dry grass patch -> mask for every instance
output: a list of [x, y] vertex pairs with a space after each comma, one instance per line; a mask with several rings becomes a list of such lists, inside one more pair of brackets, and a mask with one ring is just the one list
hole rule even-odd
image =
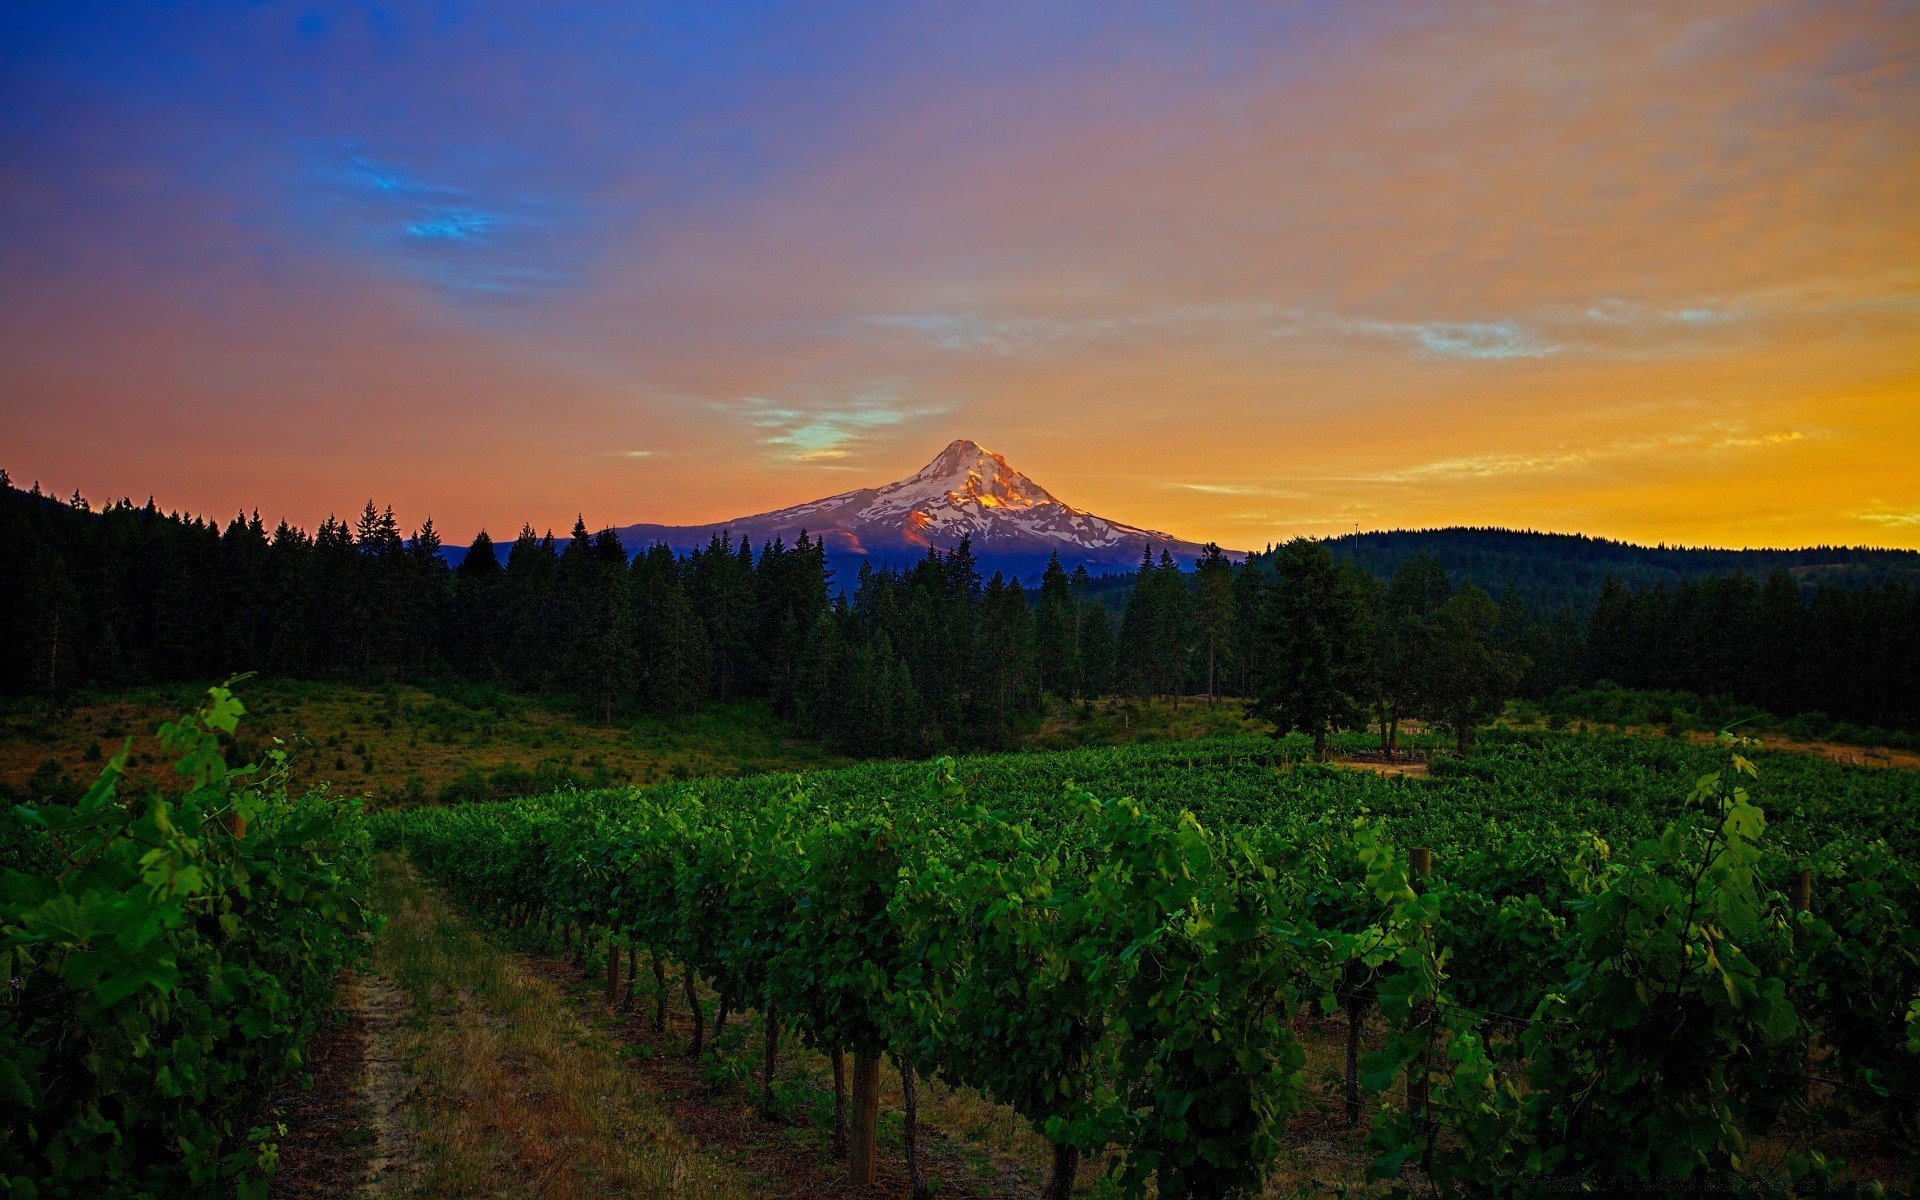
[[615, 1045], [584, 1023], [551, 982], [493, 944], [419, 883], [403, 860], [383, 855], [376, 869], [376, 905], [390, 920], [374, 945], [373, 968], [407, 1003], [394, 1040], [410, 1089], [406, 1098], [409, 1150], [402, 1155], [383, 1145], [383, 1157], [394, 1166], [372, 1194], [390, 1197], [539, 1197], [543, 1200], [594, 1200], [609, 1196], [727, 1198], [767, 1195], [767, 1190], [709, 1157], [663, 1114], [657, 1097], [623, 1061]]

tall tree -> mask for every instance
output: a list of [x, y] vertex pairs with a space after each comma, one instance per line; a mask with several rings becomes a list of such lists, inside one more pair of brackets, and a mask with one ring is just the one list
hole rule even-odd
[[1359, 717], [1366, 684], [1365, 609], [1359, 590], [1324, 545], [1304, 537], [1288, 542], [1277, 555], [1278, 578], [1269, 590], [1268, 612], [1269, 646], [1268, 683], [1253, 707], [1253, 714], [1274, 724], [1280, 734], [1297, 730], [1312, 736], [1315, 756], [1324, 757], [1328, 731], [1351, 725]]
[[1471, 749], [1475, 727], [1498, 715], [1519, 679], [1525, 664], [1500, 647], [1496, 636], [1500, 611], [1486, 593], [1469, 583], [1445, 601], [1429, 619], [1430, 636], [1422, 664], [1420, 690], [1421, 712], [1429, 718], [1447, 723], [1455, 732], [1457, 752], [1464, 757]]
[[470, 677], [481, 678], [497, 677], [501, 669], [500, 627], [502, 602], [501, 589], [502, 569], [492, 540], [484, 528], [476, 536], [455, 571], [449, 633], [451, 643], [450, 651], [458, 668]]
[[1207, 543], [1195, 568], [1193, 612], [1197, 649], [1203, 660], [1206, 692], [1210, 702], [1217, 698], [1221, 669], [1232, 661], [1236, 612], [1232, 563], [1217, 544]]
[[1051, 555], [1042, 575], [1040, 591], [1034, 614], [1040, 684], [1042, 690], [1063, 697], [1071, 697], [1075, 691], [1074, 666], [1077, 643], [1077, 609], [1071, 580], [1063, 568], [1057, 553]]
[[1397, 757], [1397, 735], [1402, 718], [1412, 713], [1418, 701], [1423, 664], [1430, 652], [1432, 616], [1452, 593], [1452, 584], [1438, 560], [1423, 552], [1401, 563], [1384, 592], [1378, 596], [1373, 626], [1372, 701], [1380, 729], [1382, 753], [1389, 761]]

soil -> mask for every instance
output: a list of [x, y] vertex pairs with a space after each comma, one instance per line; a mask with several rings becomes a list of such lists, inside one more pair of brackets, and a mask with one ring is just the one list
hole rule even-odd
[[341, 982], [341, 1003], [332, 1020], [307, 1043], [306, 1064], [313, 1081], [312, 1090], [301, 1090], [295, 1081], [282, 1086], [273, 1099], [271, 1119], [285, 1125], [286, 1133], [279, 1138], [280, 1166], [270, 1185], [270, 1195], [283, 1200], [330, 1200], [356, 1192], [366, 1174], [369, 1133], [363, 1122], [362, 1070], [367, 1046], [367, 1021], [357, 999], [357, 985], [348, 977]]

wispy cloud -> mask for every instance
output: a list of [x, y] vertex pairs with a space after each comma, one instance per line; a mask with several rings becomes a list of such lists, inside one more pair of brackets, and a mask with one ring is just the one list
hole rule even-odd
[[1410, 483], [1437, 480], [1486, 478], [1498, 476], [1547, 472], [1584, 465], [1595, 456], [1589, 452], [1571, 451], [1551, 454], [1526, 454], [1492, 453], [1443, 459], [1403, 468], [1354, 477], [1357, 482], [1388, 483]]
[[492, 214], [462, 210], [446, 210], [407, 224], [406, 229], [407, 235], [418, 238], [462, 242], [475, 241], [488, 233], [505, 227], [508, 223], [505, 219]]
[[1784, 444], [1803, 440], [1804, 434], [1797, 430], [1775, 432], [1750, 436], [1728, 436], [1715, 443], [1717, 447], [1723, 448], [1746, 447], [1758, 447]]
[[651, 450], [639, 449], [630, 449], [611, 452], [613, 457], [632, 459], [642, 459], [652, 457], [655, 452]]
[[1895, 528], [1920, 526], [1920, 510], [1902, 511], [1872, 510], [1856, 512], [1849, 514], [1856, 519]]
[[1234, 496], [1265, 496], [1283, 498], [1306, 498], [1310, 494], [1304, 492], [1256, 485], [1174, 482], [1165, 486], [1206, 494]]
[[1534, 358], [1558, 353], [1568, 348], [1514, 319], [1482, 321], [1394, 321], [1256, 303], [1181, 305], [1147, 312], [1056, 318], [958, 313], [894, 314], [863, 318], [867, 324], [920, 336], [944, 350], [1006, 354], [1037, 351], [1050, 346], [1137, 338], [1212, 336], [1244, 341], [1248, 339], [1339, 338], [1386, 339], [1427, 354], [1474, 359]]
[[1755, 448], [1782, 445], [1804, 440], [1804, 432], [1793, 430], [1754, 434], [1737, 426], [1707, 425], [1659, 436], [1623, 439], [1584, 446], [1561, 446], [1532, 452], [1493, 452], [1448, 458], [1347, 478], [1351, 482], [1400, 484], [1541, 474], [1586, 467], [1611, 460], [1689, 449], [1696, 451]]
[[570, 274], [553, 261], [551, 238], [542, 242], [533, 235], [549, 230], [553, 219], [541, 203], [518, 195], [490, 195], [483, 187], [449, 182], [400, 163], [401, 153], [376, 154], [354, 141], [310, 145], [307, 173], [311, 198], [321, 204], [331, 226], [344, 219], [358, 248], [381, 259], [392, 269], [447, 292], [465, 296], [514, 296], [546, 291], [567, 282]]
[[1543, 357], [1561, 352], [1565, 347], [1545, 340], [1512, 320], [1487, 322], [1403, 322], [1353, 321], [1348, 323], [1355, 331], [1378, 334], [1414, 343], [1432, 354], [1473, 359], [1498, 359]]
[[913, 418], [940, 413], [940, 408], [907, 408], [890, 394], [868, 393], [841, 405], [817, 407], [778, 402], [759, 397], [746, 397], [732, 407], [746, 425], [769, 432], [762, 442], [782, 458], [797, 463], [824, 463], [849, 456], [853, 447], [874, 431], [903, 424]]

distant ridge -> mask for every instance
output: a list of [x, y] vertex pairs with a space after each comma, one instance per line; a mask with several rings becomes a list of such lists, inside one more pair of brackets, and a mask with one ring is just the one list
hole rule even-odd
[[925, 556], [929, 549], [952, 550], [965, 535], [982, 568], [1035, 582], [1051, 554], [1058, 554], [1067, 571], [1083, 565], [1093, 574], [1133, 570], [1147, 551], [1169, 553], [1186, 569], [1204, 551], [1201, 545], [1089, 513], [1062, 502], [999, 455], [966, 438], [952, 441], [929, 463], [906, 479], [765, 513], [697, 526], [629, 525], [616, 530], [630, 552], [662, 542], [679, 552], [706, 545], [717, 534], [750, 541], [756, 549], [776, 538], [791, 546], [803, 531], [822, 542], [843, 583], [849, 583], [863, 558], [877, 565], [905, 563]]
[[1778, 569], [1786, 570], [1804, 588], [1825, 585], [1856, 587], [1898, 582], [1920, 586], [1920, 550], [1827, 546], [1793, 549], [1650, 546], [1579, 534], [1544, 533], [1488, 527], [1452, 527], [1436, 529], [1362, 532], [1326, 539], [1330, 550], [1376, 576], [1388, 577], [1401, 563], [1424, 552], [1438, 559], [1449, 574], [1497, 593], [1510, 581], [1531, 609], [1564, 606], [1579, 610], [1591, 603], [1609, 574], [1630, 587], [1649, 587], [1741, 572], [1761, 578]]

